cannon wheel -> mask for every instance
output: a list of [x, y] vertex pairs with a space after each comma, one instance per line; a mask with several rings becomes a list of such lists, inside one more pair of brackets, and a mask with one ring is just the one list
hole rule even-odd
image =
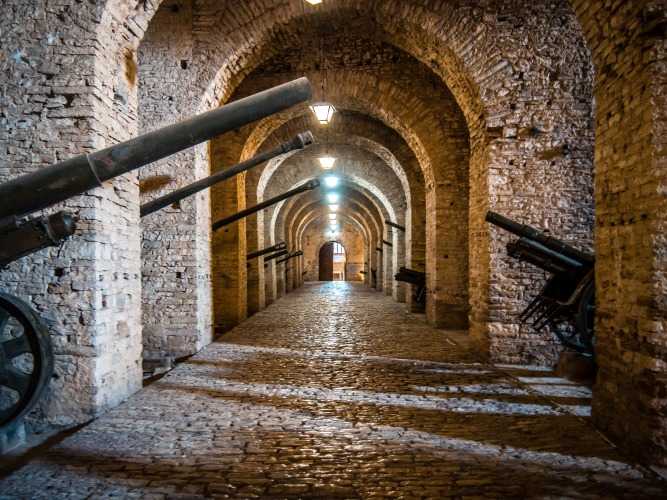
[[565, 346], [573, 349], [586, 355], [594, 356], [594, 333], [593, 326], [595, 311], [595, 282], [592, 278], [583, 291], [577, 303], [577, 308], [573, 322], [567, 321], [559, 321], [555, 318], [549, 322], [548, 326], [549, 330], [555, 334]]
[[39, 399], [48, 384], [53, 372], [54, 360], [53, 346], [46, 328], [35, 310], [22, 300], [4, 293], [0, 293], [0, 428], [10, 425], [30, 410]]

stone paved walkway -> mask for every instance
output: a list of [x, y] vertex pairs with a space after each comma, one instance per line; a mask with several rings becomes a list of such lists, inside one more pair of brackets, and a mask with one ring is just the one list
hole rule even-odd
[[547, 370], [485, 366], [449, 339], [446, 332], [431, 329], [390, 299], [364, 287], [335, 283], [306, 285], [267, 308], [148, 387], [0, 481], [0, 498], [86, 499], [91, 498], [369, 498], [666, 498], [665, 486], [632, 466], [585, 423], [589, 410], [590, 390], [557, 378]]

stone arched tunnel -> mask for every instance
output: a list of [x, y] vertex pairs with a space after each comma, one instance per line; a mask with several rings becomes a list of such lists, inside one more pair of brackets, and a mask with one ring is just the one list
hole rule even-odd
[[[293, 327], [310, 333], [291, 340], [306, 352], [339, 348], [340, 342], [317, 344], [319, 330], [355, 336], [335, 358], [340, 363], [366, 339], [379, 356], [402, 358], [402, 353], [384, 345], [379, 330], [362, 331], [372, 319], [403, 334], [405, 317], [415, 322], [415, 355], [429, 363], [454, 362], [443, 346], [452, 341], [467, 353], [464, 363], [514, 367], [510, 378], [521, 379], [523, 369], [549, 370], [569, 351], [549, 328], [537, 329], [516, 319], [544, 284], [546, 271], [506, 255], [510, 234], [484, 220], [490, 210], [594, 255], [594, 311], [590, 311], [596, 378], [590, 385], [589, 413], [578, 415], [645, 468], [646, 482], [664, 474], [667, 463], [666, 303], [665, 88], [667, 7], [660, 1], [387, 0], [381, 1], [324, 0], [314, 5], [303, 0], [194, 1], [168, 0], [66, 2], [5, 1], [0, 8], [1, 99], [0, 180], [7, 181], [80, 154], [95, 151], [305, 76], [311, 82], [313, 98], [109, 181], [57, 205], [76, 213], [78, 230], [68, 243], [18, 259], [0, 272], [3, 290], [24, 300], [42, 316], [54, 347], [54, 370], [48, 388], [31, 411], [4, 434], [4, 448], [19, 435], [73, 427], [99, 417], [141, 389], [143, 362], [180, 360], [213, 348], [219, 364], [247, 358], [253, 327], [271, 339], [271, 328], [289, 327], [284, 318], [264, 319], [269, 311], [293, 316]], [[269, 150], [306, 131], [314, 135], [313, 145], [275, 158], [143, 219], [139, 205]], [[321, 247], [334, 240], [345, 248], [344, 283], [317, 284]], [[323, 181], [319, 189], [303, 192], [213, 232], [211, 223], [295, 188], [316, 177]], [[284, 262], [245, 256], [284, 241], [288, 255], [303, 253]], [[335, 496], [335, 490], [266, 488], [262, 495]], [[414, 285], [395, 277], [402, 267], [424, 274], [423, 301]], [[309, 106], [318, 101], [336, 107], [330, 123], [318, 123]], [[324, 170], [318, 158], [335, 157], [333, 167]], [[363, 398], [358, 387], [340, 398]], [[325, 175], [339, 179], [335, 187], [324, 186]], [[282, 341], [264, 352], [293, 348]], [[318, 317], [303, 316], [312, 306], [320, 307]], [[577, 485], [548, 493], [569, 495]], [[355, 310], [359, 303], [368, 308], [366, 317]], [[658, 479], [646, 491], [662, 491]], [[328, 313], [340, 319], [327, 322], [320, 318]], [[389, 417], [381, 425], [401, 427]]]

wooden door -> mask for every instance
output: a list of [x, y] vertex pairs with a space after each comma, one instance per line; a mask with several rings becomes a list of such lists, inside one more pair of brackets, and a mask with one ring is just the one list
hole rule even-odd
[[319, 281], [333, 281], [333, 242], [329, 242], [322, 247], [320, 251], [319, 258]]

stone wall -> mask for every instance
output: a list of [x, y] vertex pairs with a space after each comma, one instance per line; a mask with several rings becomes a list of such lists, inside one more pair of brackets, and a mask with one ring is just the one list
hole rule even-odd
[[616, 1], [604, 6], [599, 2], [574, 2], [574, 6], [587, 38], [596, 68], [596, 143], [595, 156], [596, 178], [596, 357], [600, 367], [593, 400], [593, 418], [597, 425], [643, 460], [655, 463], [664, 476], [667, 469], [666, 429], [664, 419], [666, 399], [667, 364], [664, 338], [667, 322], [667, 282], [664, 271], [667, 267], [667, 199], [665, 195], [665, 175], [667, 164], [665, 149], [667, 50], [664, 31], [667, 24], [667, 6], [662, 2]]
[[364, 259], [364, 240], [358, 230], [351, 221], [339, 220], [339, 230], [336, 235], [332, 236], [328, 229], [329, 222], [326, 216], [312, 221], [303, 233], [302, 242], [303, 259], [304, 281], [317, 281], [319, 277], [319, 252], [328, 241], [338, 241], [345, 249], [346, 280], [351, 281], [362, 281], [359, 271], [363, 269]]
[[[154, 8], [153, 2], [129, 3], [109, 2], [105, 10], [95, 5], [65, 2], [11, 2], [4, 2], [0, 34], [2, 58], [2, 91], [0, 127], [2, 138], [0, 179], [9, 179], [85, 152], [100, 149], [130, 138], [137, 133], [137, 91], [135, 51]], [[132, 172], [46, 212], [65, 207], [78, 217], [78, 232], [63, 248], [43, 251], [14, 263], [0, 275], [4, 289], [30, 302], [47, 322], [56, 353], [55, 373], [48, 392], [28, 421], [36, 425], [47, 423], [66, 425], [83, 422], [121, 401], [141, 386], [140, 270], [139, 264], [138, 197], [136, 175]]]
[[[144, 358], [176, 358], [191, 354], [210, 342], [212, 325], [210, 279], [210, 212], [208, 191], [204, 191], [142, 219], [142, 310]], [[182, 120], [199, 111], [192, 103], [186, 105], [174, 87], [191, 84], [193, 70], [189, 65], [193, 56], [192, 14], [191, 5], [165, 1], [152, 21], [139, 50], [140, 119], [142, 132]], [[140, 172], [142, 203], [171, 192], [209, 174], [208, 150], [206, 146], [198, 146], [155, 163]]]

